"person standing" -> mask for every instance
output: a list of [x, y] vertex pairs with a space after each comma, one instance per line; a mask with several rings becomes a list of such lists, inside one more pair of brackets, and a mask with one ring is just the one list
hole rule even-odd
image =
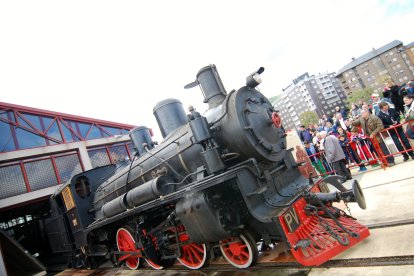
[[[389, 103], [391, 108], [395, 108], [394, 104], [392, 102], [389, 97], [384, 97], [382, 100], [379, 96], [379, 94], [375, 93], [371, 95], [372, 101], [372, 113], [377, 116], [378, 116], [379, 112], [380, 112], [379, 103], [381, 102], [385, 102]], [[386, 96], [390, 94], [388, 92], [384, 92], [384, 93]]]
[[405, 108], [405, 115], [404, 117], [406, 122], [410, 122], [407, 126], [406, 134], [410, 139], [414, 139], [414, 122], [412, 122], [414, 119], [414, 94], [410, 95], [406, 95], [404, 98]]
[[357, 118], [360, 116], [361, 112], [361, 108], [360, 108], [355, 104], [353, 103], [351, 106], [351, 114], [352, 118], [356, 119]]
[[[362, 129], [364, 134], [368, 136], [372, 139], [376, 139], [376, 135], [382, 130], [384, 129], [384, 126], [381, 120], [381, 119], [374, 115], [369, 113], [369, 111], [365, 109], [361, 109], [361, 115], [357, 120], [353, 121], [352, 125], [355, 126], [361, 126]], [[395, 164], [394, 157], [390, 154], [387, 148], [383, 139], [378, 139], [379, 144], [381, 148], [382, 153], [387, 156], [388, 156], [386, 159], [390, 166], [396, 165]]]
[[347, 180], [352, 179], [352, 176], [349, 170], [346, 166], [346, 162], [345, 155], [341, 147], [337, 138], [332, 135], [328, 135], [325, 131], [319, 132], [318, 139], [324, 139], [323, 146], [324, 146], [325, 154], [327, 161], [332, 164], [336, 174], [343, 176]]
[[340, 108], [342, 107], [336, 106], [335, 109], [336, 114], [339, 114], [337, 113], [341, 114], [344, 119], [347, 119], [347, 114], [345, 108], [343, 109]]
[[345, 130], [348, 130], [348, 128], [346, 124], [346, 120], [343, 117], [341, 113], [337, 113], [336, 115], [336, 119], [335, 124], [337, 130], [340, 126], [341, 127]]
[[414, 95], [407, 95], [404, 97], [405, 109], [405, 121], [409, 121], [414, 120]]
[[409, 81], [406, 86], [406, 91], [407, 95], [414, 95], [414, 81]]
[[[404, 105], [403, 98], [400, 94], [399, 91], [399, 87], [392, 82], [390, 81], [386, 81], [385, 84], [384, 93], [384, 97], [389, 98], [394, 105], [395, 107], [396, 112], [399, 114], [403, 114], [404, 112]], [[389, 97], [385, 97], [388, 93]]]
[[312, 141], [312, 135], [308, 129], [306, 129], [304, 125], [302, 125], [301, 124], [299, 133], [300, 141], [301, 139], [302, 143], [307, 142], [311, 143]]
[[[402, 153], [404, 162], [408, 160], [409, 156], [414, 160], [414, 154], [411, 146], [401, 126], [393, 128], [388, 131], [392, 139], [398, 150]], [[389, 109], [389, 105], [385, 102], [379, 102], [380, 111], [378, 115], [382, 122], [385, 128], [389, 128], [392, 126], [398, 125], [400, 122], [400, 117], [396, 110]], [[401, 142], [403, 143], [404, 147], [402, 146]], [[408, 152], [402, 152], [406, 150]]]

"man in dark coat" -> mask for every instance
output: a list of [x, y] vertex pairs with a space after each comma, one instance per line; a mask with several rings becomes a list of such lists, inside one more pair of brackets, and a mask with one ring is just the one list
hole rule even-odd
[[399, 88], [398, 86], [389, 81], [388, 81], [386, 82], [385, 83], [386, 87], [384, 89], [384, 93], [383, 91], [384, 98], [389, 98], [394, 105], [395, 109], [398, 114], [403, 114], [404, 112], [404, 106], [403, 97], [400, 93]]
[[[408, 151], [402, 153], [405, 162], [409, 159], [409, 155], [414, 160], [414, 154], [411, 146], [401, 126], [399, 126], [388, 131], [397, 148], [401, 152], [406, 150]], [[390, 109], [388, 103], [384, 102], [379, 102], [380, 111], [378, 115], [382, 122], [385, 128], [389, 128], [400, 123], [400, 117], [394, 109]], [[401, 141], [404, 145], [404, 148], [401, 144]]]

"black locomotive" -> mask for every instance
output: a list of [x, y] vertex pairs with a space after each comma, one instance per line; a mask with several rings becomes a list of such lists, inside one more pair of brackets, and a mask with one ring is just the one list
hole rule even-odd
[[[136, 150], [134, 159], [98, 168], [78, 174], [68, 183], [60, 188], [51, 198], [52, 216], [47, 222], [46, 228], [53, 251], [67, 256], [73, 266], [95, 266], [103, 259], [110, 258], [115, 265], [125, 264], [132, 269], [137, 269], [144, 261], [156, 270], [172, 265], [176, 260], [190, 269], [199, 269], [211, 258], [210, 253], [216, 256], [221, 253], [228, 262], [239, 268], [247, 268], [255, 262], [259, 253], [257, 244], [261, 243], [263, 247], [285, 243], [299, 262], [304, 265], [319, 265], [367, 237], [369, 233], [367, 228], [357, 223], [354, 219], [332, 205], [333, 201], [357, 202], [365, 209], [365, 202], [360, 186], [355, 181], [351, 190], [344, 189], [340, 176], [330, 176], [324, 179], [305, 178], [301, 174], [289, 148], [286, 143], [286, 136], [279, 117], [266, 97], [255, 88], [261, 83], [262, 68], [247, 77], [246, 85], [237, 90], [226, 92], [215, 66], [211, 65], [200, 69], [195, 82], [188, 84], [185, 89], [199, 85], [209, 109], [202, 115], [190, 107], [187, 115], [178, 99], [169, 99], [159, 102], [153, 109], [164, 140], [158, 145], [154, 145], [148, 127], [137, 127], [129, 132]], [[325, 182], [337, 187], [337, 192], [322, 192]]]

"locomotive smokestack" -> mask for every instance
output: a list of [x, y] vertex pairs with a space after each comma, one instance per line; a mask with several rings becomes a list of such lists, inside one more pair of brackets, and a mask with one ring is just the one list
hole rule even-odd
[[191, 88], [197, 85], [199, 85], [202, 91], [204, 98], [204, 102], [209, 104], [209, 108], [215, 107], [221, 104], [226, 97], [227, 94], [216, 67], [214, 64], [201, 68], [196, 76], [197, 80], [185, 86], [185, 88]]
[[158, 102], [153, 109], [153, 113], [156, 118], [159, 127], [163, 138], [164, 138], [174, 131], [188, 122], [187, 116], [185, 112], [181, 102], [176, 99], [165, 99], [165, 100]]

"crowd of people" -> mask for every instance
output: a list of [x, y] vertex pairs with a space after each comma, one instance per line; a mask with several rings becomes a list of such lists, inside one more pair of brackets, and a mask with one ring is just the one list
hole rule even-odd
[[[348, 166], [358, 165], [361, 172], [367, 170], [366, 165], [378, 166], [379, 155], [385, 156], [389, 166], [395, 165], [394, 157], [390, 152], [385, 139], [390, 139], [402, 156], [404, 161], [408, 161], [410, 157], [414, 160], [414, 151], [408, 139], [414, 139], [414, 124], [408, 124], [406, 129], [399, 125], [404, 121], [414, 121], [414, 93], [413, 82], [406, 83], [402, 88], [390, 82], [386, 82], [382, 97], [378, 93], [371, 94], [371, 100], [367, 102], [361, 100], [356, 103], [352, 103], [350, 110], [344, 110], [339, 107], [335, 108], [335, 114], [332, 118], [324, 114], [318, 123], [307, 127], [301, 125], [298, 134], [313, 165], [320, 174], [325, 174], [333, 171], [347, 179], [352, 178]], [[379, 147], [374, 147], [373, 138], [378, 142]], [[381, 132], [384, 128], [389, 129], [385, 132]]]

